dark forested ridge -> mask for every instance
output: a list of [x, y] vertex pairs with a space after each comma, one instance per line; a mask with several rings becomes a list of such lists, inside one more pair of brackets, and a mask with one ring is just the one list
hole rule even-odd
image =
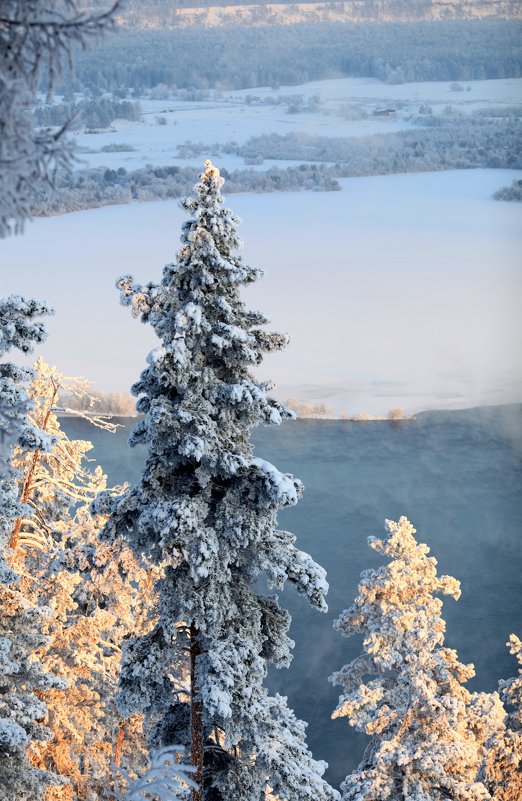
[[185, 28], [174, 30], [128, 30], [107, 38], [101, 45], [87, 53], [78, 53], [75, 76], [67, 81], [65, 89], [80, 91], [141, 91], [161, 84], [179, 87], [238, 89], [296, 84], [338, 76], [372, 77], [390, 82], [475, 80], [519, 77], [522, 73], [522, 21], [487, 19], [483, 20], [412, 23], [354, 24], [329, 23], [255, 27], [242, 26], [214, 28], [211, 33], [206, 28]]

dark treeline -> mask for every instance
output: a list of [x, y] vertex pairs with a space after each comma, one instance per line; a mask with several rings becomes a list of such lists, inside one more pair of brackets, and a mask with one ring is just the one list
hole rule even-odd
[[[429, 127], [387, 134], [342, 139], [309, 136], [304, 134], [273, 134], [256, 137], [235, 151], [254, 159], [285, 159], [330, 162], [326, 164], [302, 164], [285, 168], [274, 166], [266, 170], [241, 169], [221, 171], [226, 180], [229, 193], [309, 190], [330, 191], [340, 189], [337, 178], [482, 167], [522, 169], [522, 122], [515, 117], [507, 123], [489, 119], [459, 118], [441, 127]], [[123, 166], [118, 169], [99, 168], [82, 170], [62, 178], [57, 192], [40, 198], [34, 208], [35, 215], [44, 216], [106, 205], [182, 197], [187, 194], [200, 172], [200, 167], [155, 167], [149, 166], [129, 172]], [[231, 152], [235, 147], [229, 146], [223, 149]]]
[[61, 126], [72, 120], [79, 126], [84, 126], [88, 128], [107, 128], [116, 118], [137, 121], [141, 120], [141, 106], [136, 102], [114, 100], [109, 97], [102, 97], [92, 100], [82, 100], [78, 102], [64, 102], [59, 104], [37, 107], [35, 111], [35, 118], [38, 126]]
[[75, 78], [69, 78], [64, 88], [68, 90], [97, 92], [104, 91], [120, 92], [132, 89], [138, 92], [157, 86], [236, 89], [299, 83], [342, 75], [372, 77], [392, 82], [415, 81], [446, 81], [516, 77], [522, 74], [522, 21], [486, 19], [488, 20], [409, 23], [354, 24], [330, 23], [256, 27], [192, 28], [151, 31], [143, 30], [121, 31], [87, 54], [77, 53]]

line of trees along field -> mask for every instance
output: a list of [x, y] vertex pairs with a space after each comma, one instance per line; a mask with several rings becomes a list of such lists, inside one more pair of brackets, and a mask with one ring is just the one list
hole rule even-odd
[[[515, 116], [499, 120], [476, 114], [472, 117], [447, 118], [432, 127], [421, 127], [400, 132], [363, 137], [341, 138], [320, 137], [294, 133], [283, 135], [274, 133], [251, 138], [243, 147], [230, 142], [221, 152], [238, 154], [254, 163], [275, 159], [322, 163], [303, 163], [283, 168], [276, 166], [263, 170], [248, 168], [223, 171], [230, 192], [261, 192], [301, 190], [332, 191], [340, 189], [339, 178], [479, 167], [522, 169], [522, 122]], [[33, 212], [39, 217], [113, 204], [183, 197], [188, 193], [198, 174], [197, 168], [190, 166], [149, 166], [135, 170], [96, 168], [61, 174], [58, 192], [43, 191], [33, 205]], [[193, 143], [189, 154], [199, 158], [210, 150], [215, 153], [219, 147]]]
[[522, 72], [522, 21], [488, 19], [484, 20], [419, 23], [347, 24], [310, 24], [258, 27], [194, 28], [168, 30], [123, 30], [88, 53], [77, 52], [74, 76], [69, 77], [59, 91], [119, 91], [133, 89], [137, 92], [159, 85], [202, 88], [216, 87], [234, 89], [295, 84], [342, 75], [372, 77], [391, 82], [474, 80], [521, 76]]

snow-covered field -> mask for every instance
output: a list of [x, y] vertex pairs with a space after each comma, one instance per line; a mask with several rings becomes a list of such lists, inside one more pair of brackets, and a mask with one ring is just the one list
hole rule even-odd
[[[522, 105], [522, 79], [508, 79], [457, 83], [463, 90], [455, 91], [450, 82], [438, 82], [391, 85], [369, 78], [340, 78], [272, 89], [267, 87], [232, 92], [201, 102], [142, 99], [143, 122], [115, 120], [110, 130], [99, 133], [78, 132], [75, 136], [79, 145], [94, 152], [83, 154], [79, 167], [85, 166], [136, 169], [147, 164], [159, 165], [192, 164], [202, 159], [179, 159], [177, 147], [188, 141], [210, 145], [203, 157], [216, 157], [214, 145], [234, 141], [242, 145], [252, 136], [273, 133], [305, 132], [312, 135], [339, 137], [360, 136], [397, 131], [411, 127], [422, 106], [431, 106], [433, 114], [441, 114], [449, 105], [458, 113], [469, 113], [478, 109]], [[317, 98], [316, 110], [306, 110], [300, 113], [287, 113], [294, 97], [301, 95], [305, 110], [312, 98]], [[231, 169], [245, 165], [239, 156], [219, 156], [221, 166]], [[135, 149], [128, 152], [102, 153], [101, 148], [112, 144], [125, 144]], [[263, 104], [266, 99], [278, 97], [287, 99], [278, 104]], [[391, 116], [376, 116], [377, 112], [391, 109]], [[267, 162], [256, 169], [266, 169], [276, 162]], [[165, 118], [166, 124], [158, 125], [157, 118]], [[283, 167], [287, 162], [277, 162]]]
[[[519, 173], [505, 170], [470, 170], [344, 180], [342, 193], [283, 193], [229, 196], [228, 203], [244, 220], [245, 258], [266, 270], [265, 279], [247, 291], [249, 304], [272, 313], [274, 328], [290, 331], [293, 341], [286, 352], [269, 357], [259, 374], [276, 379], [280, 395], [306, 401], [323, 401], [337, 412], [383, 414], [399, 404], [409, 413], [428, 408], [460, 408], [477, 404], [505, 403], [522, 400], [521, 336], [522, 280], [520, 268], [522, 233], [520, 204], [494, 201], [490, 196], [497, 188], [509, 184]], [[47, 299], [57, 310], [49, 325], [51, 336], [41, 353], [68, 374], [85, 374], [104, 390], [126, 390], [142, 369], [147, 351], [155, 344], [151, 331], [130, 318], [128, 310], [119, 308], [113, 280], [122, 273], [133, 273], [141, 282], [160, 278], [162, 265], [175, 257], [183, 215], [174, 201], [97, 209], [33, 222], [24, 236], [1, 242], [2, 270], [0, 293], [20, 292]]]

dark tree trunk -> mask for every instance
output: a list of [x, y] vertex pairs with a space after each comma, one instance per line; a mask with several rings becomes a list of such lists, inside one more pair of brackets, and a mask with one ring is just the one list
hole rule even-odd
[[197, 657], [201, 654], [200, 636], [197, 628], [193, 622], [190, 628], [190, 672], [191, 694], [191, 759], [195, 772], [192, 777], [198, 788], [192, 790], [191, 801], [203, 801], [203, 774], [204, 752], [203, 725], [203, 705], [199, 695], [197, 684]]

